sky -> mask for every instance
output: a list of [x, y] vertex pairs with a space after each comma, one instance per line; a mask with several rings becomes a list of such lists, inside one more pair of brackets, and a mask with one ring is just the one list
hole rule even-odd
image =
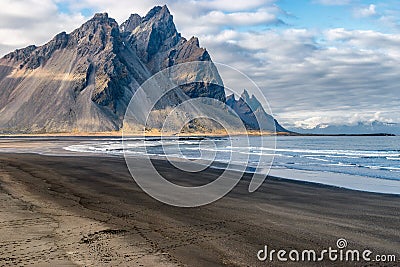
[[[398, 0], [375, 1], [353, 0], [242, 0], [237, 1], [215, 0], [171, 0], [167, 1], [149, 0], [144, 1], [134, 0], [0, 0], [0, 55], [31, 44], [41, 45], [48, 41], [56, 34], [62, 31], [69, 32], [78, 27], [97, 12], [106, 12], [120, 23], [127, 19], [132, 12], [144, 16], [153, 6], [167, 4], [176, 24], [177, 29], [185, 37], [198, 36], [201, 46], [206, 47], [214, 61], [232, 66], [243, 72], [256, 82], [268, 100], [274, 116], [286, 127], [297, 127], [311, 129], [319, 125], [352, 125], [361, 122], [381, 121], [400, 124], [400, 6]], [[225, 81], [235, 77], [223, 77]]]

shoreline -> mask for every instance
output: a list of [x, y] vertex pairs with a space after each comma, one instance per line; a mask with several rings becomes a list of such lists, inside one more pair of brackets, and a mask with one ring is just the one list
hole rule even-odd
[[[366, 176], [361, 176], [354, 174], [349, 174], [338, 172], [330, 172], [307, 170], [296, 169], [277, 167], [272, 167], [268, 175], [278, 178], [295, 181], [325, 185], [337, 188], [342, 188], [355, 191], [375, 193], [379, 194], [400, 195], [400, 185], [397, 179], [383, 179]], [[35, 154], [53, 156], [92, 157], [119, 157], [124, 158], [122, 154], [115, 154], [104, 151], [89, 151], [77, 149], [67, 149], [67, 147], [76, 145], [80, 142], [93, 141], [96, 137], [65, 137], [62, 136], [58, 137], [33, 137], [19, 138], [15, 137], [15, 140], [9, 141], [0, 139], [0, 153]], [[226, 162], [216, 162], [210, 167], [217, 170], [226, 169]], [[180, 140], [202, 139], [207, 137], [196, 137], [179, 137]], [[165, 157], [153, 155], [151, 158], [157, 160], [165, 160]], [[255, 173], [247, 169], [245, 172], [249, 175], [253, 175]], [[230, 170], [234, 172], [237, 170], [233, 164]], [[180, 161], [181, 159], [172, 157], [171, 160], [176, 161]], [[99, 137], [96, 138], [103, 138], [105, 139], [114, 137]]]
[[[74, 265], [103, 265], [186, 266], [218, 266], [222, 265], [243, 266], [265, 266], [266, 262], [259, 262], [256, 257], [257, 251], [267, 245], [274, 248], [319, 249], [335, 245], [337, 238], [346, 238], [353, 249], [368, 248], [377, 253], [397, 254], [400, 235], [398, 228], [398, 219], [400, 215], [400, 198], [396, 196], [361, 192], [271, 177], [252, 195], [247, 190], [250, 177], [246, 174], [236, 188], [222, 199], [206, 206], [192, 209], [171, 207], [154, 200], [143, 192], [130, 177], [123, 158], [95, 156], [56, 157], [33, 154], [0, 153], [0, 185], [3, 191], [0, 196], [13, 199], [2, 205], [0, 210], [3, 220], [0, 224], [1, 233], [7, 230], [8, 238], [0, 234], [1, 263], [15, 264], [21, 258], [23, 262]], [[155, 160], [156, 167], [170, 180], [183, 185], [199, 185], [213, 179], [221, 172], [213, 169], [197, 174], [189, 179], [163, 160]], [[17, 230], [22, 219], [26, 236], [19, 236]], [[26, 240], [34, 238], [36, 244], [31, 246]], [[287, 266], [282, 263], [276, 262], [276, 266]], [[397, 266], [395, 262], [385, 266]], [[16, 210], [12, 205], [22, 207]]]
[[[229, 136], [276, 136], [277, 137], [282, 136], [303, 137], [301, 136], [310, 137], [314, 136], [317, 137], [381, 137], [393, 137], [398, 135], [386, 133], [358, 134], [304, 134], [292, 132], [285, 132], [271, 133], [266, 131], [265, 133], [261, 133], [258, 131], [251, 131], [244, 133], [234, 133]], [[121, 131], [115, 132], [89, 132], [67, 133], [47, 133], [33, 134], [29, 133], [5, 134], [0, 134], [0, 138], [14, 138], [37, 137], [103, 137], [118, 137], [122, 138], [124, 136]], [[227, 137], [229, 134], [215, 133], [182, 133], [178, 135], [176, 134], [162, 133], [156, 133], [146, 133], [144, 136], [142, 133], [125, 135], [127, 137], [194, 137]]]

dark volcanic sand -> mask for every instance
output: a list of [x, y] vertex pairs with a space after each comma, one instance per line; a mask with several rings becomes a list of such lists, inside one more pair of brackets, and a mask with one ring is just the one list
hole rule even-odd
[[[274, 249], [314, 249], [318, 251], [330, 247], [335, 248], [337, 238], [347, 238], [349, 249], [370, 249], [376, 254], [395, 254], [400, 260], [400, 197], [366, 193], [304, 183], [269, 178], [256, 193], [248, 194], [246, 177], [229, 195], [214, 203], [198, 208], [177, 208], [160, 203], [142, 192], [130, 176], [123, 158], [109, 157], [69, 157], [22, 154], [0, 154], [0, 265], [27, 265], [144, 266], [283, 266], [291, 264], [275, 262], [258, 262], [256, 253], [266, 245]], [[216, 177], [220, 171], [211, 170], [189, 177], [183, 176], [166, 162], [156, 160], [155, 165], [172, 181], [183, 184], [198, 184]], [[380, 264], [376, 263], [354, 263], [336, 262], [337, 266], [371, 265], [398, 266], [400, 262]], [[310, 263], [290, 263], [294, 266], [313, 265]], [[328, 262], [314, 264], [318, 266], [334, 264]]]

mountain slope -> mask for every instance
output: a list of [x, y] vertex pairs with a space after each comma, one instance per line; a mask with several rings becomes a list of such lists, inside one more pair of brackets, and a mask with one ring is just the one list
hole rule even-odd
[[[122, 129], [124, 116], [128, 105], [133, 95], [142, 84], [160, 70], [183, 63], [195, 61], [211, 62], [211, 71], [194, 66], [185, 69], [185, 75], [177, 78], [176, 83], [187, 81], [187, 77], [201, 77], [203, 81], [188, 83], [168, 93], [155, 108], [162, 111], [153, 120], [155, 127], [159, 127], [167, 113], [163, 111], [175, 106], [191, 98], [204, 97], [213, 98], [225, 103], [226, 98], [222, 80], [207, 51], [199, 46], [198, 38], [184, 39], [177, 31], [167, 6], [153, 8], [144, 18], [134, 14], [126, 21], [120, 25], [106, 14], [97, 14], [79, 28], [68, 34], [64, 32], [57, 35], [48, 43], [40, 47], [32, 46], [17, 50], [0, 59], [0, 132], [13, 133], [71, 132], [73, 131], [90, 132], [113, 131]], [[230, 116], [228, 112], [220, 110], [218, 116]], [[149, 96], [145, 95], [140, 103], [145, 103]], [[263, 115], [266, 120], [271, 121], [270, 117]]]
[[[0, 87], [1, 111], [0, 126], [12, 131], [25, 132], [71, 131], [75, 129], [82, 131], [96, 131], [117, 130], [123, 125], [121, 120], [128, 102], [132, 95], [132, 89], [129, 85], [134, 80], [139, 84], [151, 76], [150, 72], [141, 65], [139, 59], [125, 48], [119, 35], [119, 25], [112, 19], [108, 18], [107, 14], [98, 14], [70, 34], [62, 33], [57, 35], [53, 40], [41, 47], [15, 52], [7, 55], [0, 61], [1, 69], [5, 66], [10, 70], [0, 77]], [[128, 73], [129, 64], [134, 65], [133, 72]]]
[[230, 107], [237, 113], [248, 129], [257, 130], [261, 129], [266, 131], [287, 132], [271, 115], [267, 114], [261, 104], [253, 94], [251, 98], [245, 89], [240, 98], [236, 100], [233, 94], [227, 97], [226, 104]]

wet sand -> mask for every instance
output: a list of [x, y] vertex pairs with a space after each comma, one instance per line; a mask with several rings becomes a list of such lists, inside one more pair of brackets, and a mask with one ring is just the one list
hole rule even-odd
[[[259, 262], [256, 253], [266, 245], [274, 249], [314, 249], [318, 251], [330, 247], [336, 247], [337, 238], [347, 238], [349, 249], [369, 249], [376, 254], [395, 254], [400, 260], [400, 197], [359, 192], [319, 185], [269, 178], [257, 192], [251, 194], [247, 192], [249, 177], [245, 177], [233, 191], [217, 202], [198, 208], [178, 208], [163, 204], [146, 195], [135, 183], [129, 173], [123, 158], [95, 156], [47, 156], [31, 154], [9, 154], [1, 153], [0, 161], [0, 265], [79, 266], [278, 266], [304, 266], [304, 263]], [[166, 162], [158, 160], [153, 163], [165, 177], [176, 183], [192, 185], [204, 183], [216, 178], [221, 171], [211, 170], [190, 176], [183, 175]], [[398, 266], [400, 262], [390, 263], [332, 263], [327, 261], [313, 264], [328, 266]]]

